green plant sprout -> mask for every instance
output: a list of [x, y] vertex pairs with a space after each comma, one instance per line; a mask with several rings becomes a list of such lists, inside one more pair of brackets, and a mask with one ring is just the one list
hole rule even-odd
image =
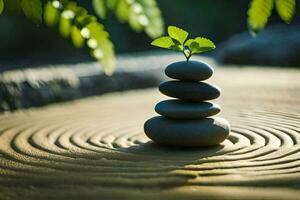
[[169, 26], [168, 29], [168, 35], [170, 36], [166, 36], [160, 37], [152, 41], [151, 45], [158, 47], [163, 48], [179, 51], [183, 53], [187, 60], [188, 61], [193, 54], [197, 54], [212, 50], [216, 48], [215, 44], [210, 40], [206, 38], [202, 37], [197, 37], [193, 39], [188, 39], [188, 35], [190, 34], [186, 31], [182, 29], [175, 26]]

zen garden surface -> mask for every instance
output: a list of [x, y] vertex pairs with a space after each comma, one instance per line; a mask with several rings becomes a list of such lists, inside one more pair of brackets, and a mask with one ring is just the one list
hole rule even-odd
[[9, 113], [1, 113], [0, 119], [0, 199], [197, 199], [300, 199], [300, 193], [300, 78], [300, 70], [273, 68], [217, 68], [214, 76], [208, 81], [222, 87], [222, 96], [216, 101], [222, 108], [220, 116], [226, 118], [231, 124], [232, 130], [228, 139], [219, 146], [207, 148], [193, 148], [181, 149], [158, 146], [149, 141], [142, 130], [145, 120], [155, 115], [154, 107], [157, 102], [167, 98], [159, 93], [157, 88], [109, 94], [63, 103]]

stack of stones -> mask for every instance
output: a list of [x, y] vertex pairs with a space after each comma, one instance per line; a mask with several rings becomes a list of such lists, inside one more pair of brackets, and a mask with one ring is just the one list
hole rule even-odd
[[155, 111], [162, 116], [156, 116], [146, 121], [144, 125], [144, 131], [148, 137], [159, 144], [186, 147], [200, 147], [217, 145], [224, 141], [228, 137], [230, 130], [230, 124], [224, 119], [217, 117], [212, 117], [221, 111], [220, 107], [215, 103], [205, 102], [208, 100], [212, 100], [218, 98], [222, 91], [216, 86], [203, 82], [199, 82], [210, 78], [213, 74], [213, 69], [206, 63], [195, 61], [183, 61], [170, 64], [165, 70], [165, 74], [169, 77], [177, 80], [173, 80], [162, 83], [159, 87], [160, 92], [170, 97], [177, 98], [159, 102], [155, 107]]

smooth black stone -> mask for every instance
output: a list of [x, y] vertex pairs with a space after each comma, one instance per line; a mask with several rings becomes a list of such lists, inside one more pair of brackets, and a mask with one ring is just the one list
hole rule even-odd
[[180, 119], [197, 119], [212, 116], [218, 114], [221, 110], [221, 109], [217, 104], [206, 102], [196, 103], [190, 102], [186, 102], [179, 100], [168, 100], [160, 102], [155, 106], [155, 111], [159, 114], [169, 118]]
[[170, 119], [162, 116], [158, 116], [152, 118], [145, 122], [144, 126], [144, 130], [147, 136], [154, 141], [159, 144], [175, 146], [182, 147], [201, 147], [217, 145], [224, 141], [228, 137], [230, 130], [230, 126], [228, 122], [224, 119], [215, 117], [211, 118], [206, 118], [194, 120], [180, 120]]
[[166, 75], [171, 78], [186, 81], [200, 81], [205, 80], [209, 78], [213, 75], [213, 68], [212, 68], [207, 64], [202, 62], [196, 61], [182, 61], [180, 62], [176, 62], [171, 64], [166, 67], [165, 72]]
[[207, 83], [201, 82], [194, 82], [174, 81], [168, 81], [159, 85], [159, 88], [160, 92], [170, 97], [178, 98], [183, 100], [192, 101], [202, 101], [215, 99], [219, 97], [221, 93], [221, 90], [216, 86]]

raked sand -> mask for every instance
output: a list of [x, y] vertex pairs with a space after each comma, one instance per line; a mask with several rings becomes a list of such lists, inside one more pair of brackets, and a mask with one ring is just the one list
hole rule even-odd
[[24, 110], [12, 113], [0, 114], [0, 199], [106, 199], [228, 199], [298, 199], [300, 195], [300, 70], [291, 69], [225, 68], [217, 68], [214, 76], [209, 82], [216, 84], [222, 89], [222, 95], [216, 102], [223, 108], [219, 115], [231, 122], [232, 130], [228, 139], [219, 146], [208, 148], [194, 148], [180, 149], [157, 146], [148, 140], [143, 132], [143, 124], [145, 120], [155, 115], [154, 107], [157, 102], [166, 98], [155, 89], [117, 93], [83, 99], [71, 102], [51, 105], [46, 107]]

